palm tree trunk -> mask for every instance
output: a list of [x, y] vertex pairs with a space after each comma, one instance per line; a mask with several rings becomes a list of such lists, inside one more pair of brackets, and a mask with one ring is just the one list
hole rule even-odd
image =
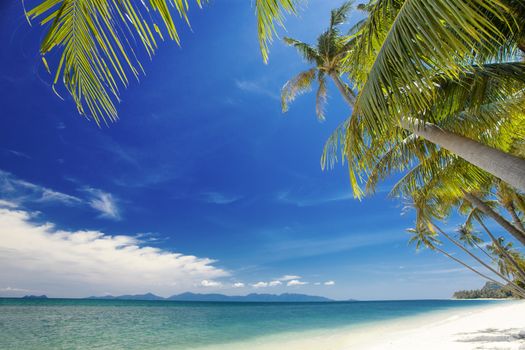
[[496, 262], [495, 258], [492, 256], [484, 249], [477, 243], [474, 243], [474, 244], [478, 250], [479, 249], [482, 253], [483, 252], [485, 256], [487, 256], [492, 262]]
[[523, 232], [525, 233], [525, 227], [522, 222], [518, 216], [516, 212], [516, 209], [513, 204], [510, 204], [506, 209], [510, 214], [513, 220], [513, 224]]
[[493, 268], [467, 249], [453, 238], [449, 236], [449, 235], [436, 225], [432, 224], [437, 230], [451, 242], [482, 265], [490, 271], [508, 283], [517, 291], [519, 291], [519, 294], [523, 297], [525, 297], [525, 289], [519, 286], [501, 273]]
[[346, 86], [337, 73], [330, 73], [330, 76], [333, 80], [336, 86], [347, 103], [352, 109], [354, 105], [356, 98], [352, 91]]
[[[455, 154], [470, 163], [484, 170], [502, 180], [517, 189], [525, 192], [525, 159], [504, 152], [468, 138], [442, 129], [431, 123], [419, 121], [412, 118], [403, 118], [399, 121], [401, 127]], [[331, 73], [330, 75], [346, 101], [353, 108], [355, 102], [355, 98], [336, 73]]]
[[471, 203], [475, 207], [485, 214], [492, 218], [513, 236], [525, 246], [525, 234], [513, 225], [498, 213], [491, 208], [487, 205], [480, 199], [476, 196], [470, 193], [464, 192], [465, 199]]
[[483, 228], [488, 235], [501, 253], [511, 265], [513, 265], [517, 272], [520, 278], [524, 281], [525, 281], [525, 271], [520, 267], [512, 256], [503, 248], [499, 242], [491, 232], [486, 226], [481, 219], [477, 217], [476, 219]]
[[470, 270], [483, 278], [495, 283], [499, 284], [497, 285], [503, 286], [503, 284], [486, 275], [479, 271], [475, 269], [466, 263], [455, 257], [443, 250], [438, 247], [436, 247], [432, 248], [439, 252]]
[[444, 130], [433, 124], [411, 118], [404, 118], [400, 120], [401, 127], [453, 153], [474, 165], [501, 179], [518, 190], [525, 191], [525, 159], [520, 158], [488, 146], [468, 138]]

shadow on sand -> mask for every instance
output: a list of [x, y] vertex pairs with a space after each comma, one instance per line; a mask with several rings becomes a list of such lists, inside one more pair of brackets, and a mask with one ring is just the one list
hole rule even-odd
[[500, 329], [490, 328], [489, 328], [475, 332], [459, 333], [455, 334], [459, 337], [457, 340], [458, 342], [471, 343], [476, 343], [474, 349], [521, 349], [525, 350], [525, 329], [517, 328]]

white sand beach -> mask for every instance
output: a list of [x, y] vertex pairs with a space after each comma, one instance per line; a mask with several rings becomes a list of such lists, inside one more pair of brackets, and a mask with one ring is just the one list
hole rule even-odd
[[267, 337], [263, 337], [240, 343], [206, 347], [206, 349], [222, 349], [239, 350], [243, 349], [258, 350], [354, 350], [463, 350], [478, 349], [489, 350], [525, 350], [525, 301], [509, 301], [494, 305], [451, 310], [410, 317], [363, 326], [327, 331], [318, 331], [299, 333], [290, 333]]
[[[525, 349], [525, 302], [517, 301], [501, 305], [469, 310], [461, 310], [452, 315], [445, 313], [433, 319], [425, 320], [421, 318], [421, 323], [411, 329], [400, 324], [398, 329], [385, 332], [375, 340], [370, 340], [358, 348], [365, 350], [380, 350], [393, 349], [413, 350], [420, 349], [431, 350], [504, 349], [510, 350]], [[411, 322], [411, 327], [415, 325]]]

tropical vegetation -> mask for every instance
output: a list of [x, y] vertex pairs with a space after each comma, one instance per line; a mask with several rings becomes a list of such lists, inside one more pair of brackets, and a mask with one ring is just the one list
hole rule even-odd
[[507, 288], [501, 286], [492, 282], [487, 282], [481, 289], [473, 290], [464, 290], [458, 291], [454, 293], [453, 297], [457, 299], [470, 299], [487, 298], [491, 298], [500, 299], [513, 297], [512, 291]]

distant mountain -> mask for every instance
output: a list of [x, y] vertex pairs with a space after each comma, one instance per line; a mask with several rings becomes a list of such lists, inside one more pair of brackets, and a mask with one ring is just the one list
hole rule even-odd
[[165, 300], [165, 298], [155, 295], [151, 293], [147, 293], [145, 294], [129, 295], [113, 296], [109, 295], [103, 296], [92, 296], [85, 299], [109, 300], [142, 300], [146, 301], [153, 300]]
[[109, 300], [159, 300], [182, 301], [197, 301], [220, 302], [329, 302], [334, 300], [323, 297], [300, 294], [294, 294], [286, 293], [278, 295], [274, 294], [260, 294], [254, 293], [243, 296], [231, 296], [220, 294], [202, 294], [186, 292], [181, 294], [175, 295], [165, 298], [150, 293], [139, 295], [106, 296], [93, 296], [86, 299]]
[[21, 298], [23, 299], [47, 299], [49, 298], [45, 295], [39, 295], [41, 296], [35, 295], [26, 295]]
[[274, 294], [260, 294], [254, 293], [243, 296], [229, 296], [221, 294], [199, 294], [186, 292], [182, 294], [170, 296], [167, 300], [186, 301], [218, 301], [241, 302], [328, 302], [333, 300], [324, 297], [299, 294], [294, 294], [286, 293], [278, 295]]

